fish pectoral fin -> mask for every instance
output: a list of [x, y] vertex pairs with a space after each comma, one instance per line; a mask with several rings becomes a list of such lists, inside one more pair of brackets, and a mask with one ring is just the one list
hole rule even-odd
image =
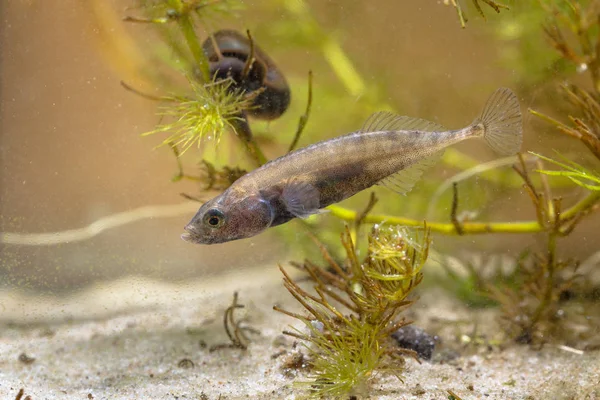
[[306, 218], [311, 215], [321, 213], [326, 211], [319, 209], [320, 203], [320, 194], [317, 188], [311, 184], [303, 181], [297, 178], [291, 180], [287, 183], [285, 185], [282, 192], [282, 200], [286, 208], [289, 212], [297, 217]]
[[366, 121], [361, 129], [361, 132], [365, 133], [381, 131], [425, 131], [429, 132], [440, 131], [447, 131], [444, 127], [436, 123], [422, 119], [405, 116], [401, 116], [392, 112], [386, 111], [374, 112]]
[[391, 175], [383, 179], [376, 184], [384, 186], [402, 195], [406, 195], [415, 185], [421, 178], [424, 172], [438, 162], [444, 151], [439, 151], [430, 156], [423, 159], [398, 172]]

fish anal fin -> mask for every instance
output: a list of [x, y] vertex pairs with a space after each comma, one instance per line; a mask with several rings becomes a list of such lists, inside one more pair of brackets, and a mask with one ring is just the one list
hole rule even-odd
[[311, 184], [302, 180], [301, 178], [293, 178], [284, 185], [282, 192], [282, 201], [288, 211], [297, 217], [306, 218], [313, 214], [317, 214], [323, 212], [319, 209], [320, 203], [320, 194], [317, 188]]
[[393, 174], [383, 179], [376, 184], [383, 186], [402, 195], [406, 195], [406, 193], [410, 192], [415, 185], [421, 178], [425, 171], [434, 166], [438, 162], [444, 151], [438, 151], [432, 155], [421, 160], [400, 171]]
[[386, 111], [381, 111], [373, 114], [366, 120], [360, 131], [364, 133], [380, 131], [425, 131], [429, 132], [440, 131], [444, 131], [447, 129], [436, 123], [422, 119], [405, 116], [400, 116], [392, 112]]

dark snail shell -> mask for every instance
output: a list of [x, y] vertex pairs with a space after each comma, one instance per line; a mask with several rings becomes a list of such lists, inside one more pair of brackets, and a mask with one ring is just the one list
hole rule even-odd
[[[209, 37], [203, 44], [203, 50], [209, 61], [210, 74], [218, 79], [224, 79], [231, 77], [235, 83], [234, 88], [250, 93], [262, 88], [264, 89], [253, 100], [253, 108], [248, 110], [248, 114], [257, 118], [270, 120], [278, 118], [285, 112], [289, 105], [291, 97], [291, 93], [286, 80], [273, 61], [267, 54], [254, 43], [253, 45], [254, 61], [251, 65], [247, 66], [251, 51], [251, 44], [249, 38], [234, 30], [220, 30], [213, 34], [214, 41]], [[214, 42], [218, 47], [218, 52], [214, 47]]]

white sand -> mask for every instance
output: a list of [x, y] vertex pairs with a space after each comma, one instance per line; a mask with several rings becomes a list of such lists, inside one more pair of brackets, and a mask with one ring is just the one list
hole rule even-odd
[[[291, 352], [291, 338], [282, 346], [274, 343], [282, 330], [293, 320], [271, 310], [274, 303], [297, 310], [296, 304], [282, 287], [278, 271], [270, 268], [242, 272], [222, 278], [180, 286], [163, 284], [140, 279], [128, 279], [108, 285], [95, 287], [67, 298], [35, 298], [9, 291], [0, 293], [0, 399], [14, 399], [20, 387], [34, 399], [108, 399], [219, 399], [293, 399], [302, 397], [302, 392], [282, 373], [281, 365]], [[576, 354], [550, 346], [538, 351], [522, 346], [508, 345], [505, 350], [487, 350], [485, 345], [464, 349], [461, 357], [444, 364], [408, 360], [404, 384], [393, 377], [380, 377], [373, 382], [370, 399], [446, 399], [448, 388], [464, 399], [600, 399], [600, 354], [596, 353]], [[487, 326], [488, 334], [497, 330], [488, 312], [470, 312], [436, 290], [428, 290], [410, 314], [416, 316], [418, 325], [434, 333], [439, 333], [447, 347], [457, 347], [457, 338], [472, 331], [474, 320]], [[224, 309], [230, 304], [233, 290], [239, 290], [241, 303], [247, 306], [242, 312], [249, 318], [249, 324], [260, 331], [246, 351], [228, 348], [210, 352], [211, 345], [228, 342], [221, 320]], [[18, 360], [22, 352], [35, 359], [30, 365]], [[178, 365], [186, 357], [194, 363], [189, 369]]]

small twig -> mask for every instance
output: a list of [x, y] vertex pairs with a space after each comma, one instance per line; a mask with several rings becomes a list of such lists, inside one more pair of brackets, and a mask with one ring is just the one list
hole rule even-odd
[[378, 199], [375, 194], [375, 192], [371, 192], [370, 195], [369, 201], [367, 205], [363, 211], [359, 214], [357, 216], [355, 223], [355, 227], [357, 228], [363, 223], [365, 218], [372, 210], [378, 201]]
[[447, 389], [446, 391], [449, 395], [449, 400], [461, 400], [463, 399], [452, 391], [453, 390]]
[[538, 222], [541, 226], [546, 227], [547, 225], [549, 216], [547, 212], [548, 211], [543, 203], [544, 197], [538, 193], [529, 176], [528, 171], [521, 154], [519, 154], [519, 159], [521, 167], [519, 169], [515, 164], [513, 167], [514, 171], [522, 178], [524, 182], [523, 187], [527, 193], [530, 197], [535, 209]]
[[181, 196], [186, 199], [197, 202], [202, 203], [206, 202], [205, 201], [197, 197], [189, 195], [189, 194], [184, 193], [180, 193], [180, 197]]
[[528, 109], [530, 113], [540, 118], [553, 125], [557, 129], [564, 134], [581, 140], [582, 134], [576, 131], [559, 121], [546, 115], [532, 109]]
[[246, 350], [249, 339], [244, 335], [242, 330], [240, 326], [241, 321], [235, 321], [234, 317], [234, 313], [235, 309], [244, 308], [243, 305], [238, 304], [238, 292], [234, 292], [232, 305], [225, 310], [223, 321], [225, 330], [233, 346]]
[[[554, 222], [556, 223], [559, 215], [555, 213], [555, 210], [553, 206], [553, 197], [551, 189], [546, 175], [540, 174], [541, 185], [543, 190], [545, 203], [545, 208], [547, 211], [547, 215], [548, 217], [552, 216], [556, 217]], [[541, 160], [537, 160], [537, 170], [543, 170], [543, 164]]]
[[242, 115], [235, 118], [232, 118], [230, 122], [234, 129], [237, 135], [245, 146], [247, 152], [256, 163], [259, 167], [268, 161], [266, 157], [256, 142], [249, 124], [245, 115]]
[[452, 186], [453, 190], [453, 194], [451, 212], [451, 220], [455, 227], [457, 234], [462, 236], [464, 233], [461, 223], [458, 219], [457, 215], [458, 205], [458, 193], [457, 184], [455, 181]]
[[378, 202], [378, 198], [376, 196], [374, 192], [371, 192], [369, 200], [366, 207], [365, 208], [359, 215], [358, 213], [354, 226], [356, 238], [358, 238], [361, 225], [363, 224], [365, 218], [372, 210], [377, 203]]
[[279, 265], [280, 270], [284, 276], [284, 285], [293, 297], [297, 299], [307, 311], [309, 311], [313, 316], [318, 317], [319, 313], [304, 300], [305, 294], [308, 294], [294, 283], [283, 267]]
[[227, 1], [225, 0], [214, 0], [210, 1], [206, 0], [197, 1], [197, 4], [191, 4], [187, 6], [194, 11], [198, 11], [203, 8], [216, 4], [221, 3]]
[[206, 185], [205, 190], [210, 190], [214, 185], [216, 181], [216, 170], [214, 166], [209, 162], [204, 159], [200, 162], [202, 162], [206, 168], [208, 180], [208, 182]]
[[246, 60], [242, 74], [242, 77], [245, 79], [248, 75], [253, 64], [255, 60], [255, 53], [254, 42], [249, 29], [248, 28], [246, 32], [249, 40], [250, 50], [249, 56]]
[[[301, 334], [298, 334], [298, 333], [286, 330], [284, 330], [281, 332], [285, 335], [289, 336], [302, 340], [307, 340], [307, 337]], [[275, 311], [279, 311], [281, 310], [277, 310]]]
[[273, 306], [273, 310], [279, 312], [297, 319], [301, 320], [305, 319], [307, 320], [310, 319], [306, 317], [296, 313], [285, 310], [278, 306]]
[[563, 351], [564, 351], [579, 355], [583, 355], [586, 353], [583, 351], [569, 346], [563, 345], [557, 345], [557, 348]]
[[310, 114], [312, 102], [312, 71], [309, 71], [308, 78], [308, 97], [306, 109], [304, 114], [300, 117], [296, 133], [293, 140], [288, 149], [288, 153], [294, 150], [298, 143], [301, 135], [307, 123]]
[[178, 173], [172, 178], [172, 182], [176, 182], [180, 180], [185, 176], [182, 163], [180, 159], [181, 154], [176, 144], [172, 142], [169, 142], [168, 144], [170, 148], [173, 152], [175, 156], [176, 161], [178, 170]]
[[129, 85], [125, 82], [124, 81], [120, 81], [121, 86], [127, 90], [137, 95], [152, 101], [173, 101], [173, 99], [171, 98], [160, 96], [156, 96], [145, 93], [138, 90]]
[[209, 36], [209, 40], [210, 40], [214, 51], [217, 56], [219, 62], [223, 60], [223, 55], [217, 43], [213, 33], [210, 33]]
[[[498, 13], [500, 13], [500, 10], [503, 9], [509, 10], [510, 8], [509, 7], [505, 5], [492, 0], [480, 0], [482, 1], [493, 9]], [[480, 8], [478, 4], [478, 0], [473, 0], [479, 8]], [[483, 16], [482, 10], [481, 12], [482, 16]]]
[[344, 279], [349, 279], [350, 276], [344, 270], [332, 257], [327, 249], [323, 244], [323, 243], [319, 241], [317, 237], [311, 234], [310, 235], [311, 237], [316, 244], [319, 248], [324, 259], [337, 274]]
[[164, 24], [174, 19], [169, 17], [149, 18], [145, 18], [129, 16], [126, 16], [122, 18], [124, 22], [141, 23], [147, 23]]
[[[449, 0], [453, 7], [456, 9], [457, 13], [461, 26], [464, 30], [468, 21], [463, 12], [462, 9], [460, 2], [457, 0]], [[446, 4], [448, 4], [447, 1]]]

